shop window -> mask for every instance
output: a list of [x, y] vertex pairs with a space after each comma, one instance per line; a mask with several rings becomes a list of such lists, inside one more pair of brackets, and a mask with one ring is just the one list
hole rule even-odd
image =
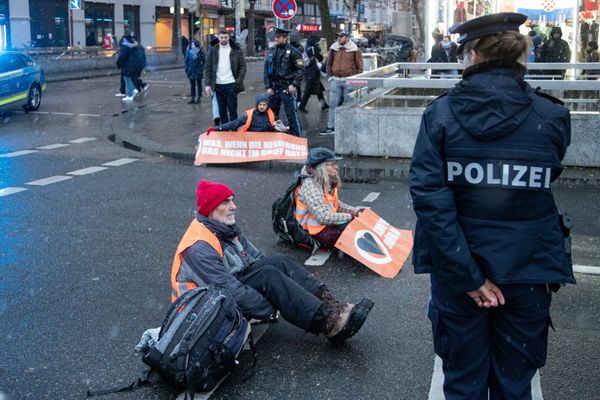
[[133, 32], [137, 38], [141, 41], [142, 39], [140, 36], [141, 31], [140, 30], [140, 6], [135, 6], [125, 5], [123, 6], [124, 12], [124, 30], [125, 34], [130, 33], [128, 32]]
[[61, 0], [29, 0], [30, 13], [31, 21], [30, 25], [31, 33], [31, 47], [67, 47], [69, 43], [68, 12], [67, 3]]
[[101, 44], [104, 37], [108, 34], [114, 35], [114, 4], [93, 3], [85, 1], [85, 19], [86, 41], [86, 46], [96, 46]]

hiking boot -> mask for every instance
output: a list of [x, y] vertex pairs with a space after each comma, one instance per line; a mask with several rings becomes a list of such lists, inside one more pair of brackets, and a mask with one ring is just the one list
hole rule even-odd
[[359, 303], [355, 305], [351, 304], [341, 304], [333, 307], [325, 322], [325, 330], [324, 334], [333, 344], [339, 344], [356, 334], [361, 328], [374, 304], [371, 300], [365, 298]]
[[333, 309], [334, 306], [342, 304], [345, 305], [345, 303], [341, 303], [340, 301], [333, 297], [331, 293], [325, 286], [321, 286], [314, 295], [328, 306]]

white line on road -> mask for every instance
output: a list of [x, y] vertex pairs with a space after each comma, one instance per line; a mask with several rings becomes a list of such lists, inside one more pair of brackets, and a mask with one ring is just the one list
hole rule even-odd
[[[443, 400], [445, 399], [443, 391], [444, 376], [442, 366], [442, 361], [440, 357], [435, 355], [434, 368], [432, 376], [428, 400]], [[534, 376], [531, 383], [531, 388], [532, 400], [543, 400], [539, 370], [538, 370]]]
[[371, 192], [361, 201], [364, 202], [374, 202], [380, 195], [380, 193], [378, 192]]
[[573, 266], [573, 270], [574, 272], [583, 273], [587, 274], [600, 275], [600, 267], [594, 266], [574, 265]]
[[318, 251], [318, 252], [307, 259], [304, 263], [304, 265], [309, 266], [321, 266], [325, 263], [332, 253], [331, 251]]
[[56, 175], [58, 176], [54, 176], [26, 183], [26, 185], [43, 186], [59, 182], [70, 179], [72, 179], [72, 176], [66, 176]]
[[102, 164], [103, 166], [107, 166], [112, 167], [120, 166], [137, 161], [140, 159], [134, 158], [122, 158], [120, 159]]
[[11, 157], [15, 157], [28, 154], [35, 153], [39, 151], [37, 150], [19, 150], [21, 151], [17, 151], [5, 154], [1, 154], [0, 157], [4, 157], [8, 158]]
[[47, 111], [32, 111], [29, 113], [37, 114], [41, 114], [46, 115], [51, 113]]
[[93, 167], [89, 167], [69, 172], [66, 173], [69, 175], [81, 176], [91, 174], [108, 169], [108, 168], [104, 167], [94, 166]]
[[36, 149], [41, 150], [49, 150], [61, 148], [70, 146], [70, 144], [66, 143], [57, 143], [59, 144], [54, 144], [38, 147], [36, 147]]
[[26, 188], [14, 187], [8, 187], [6, 188], [0, 189], [0, 197], [9, 195], [24, 191], [28, 190]]
[[80, 143], [84, 143], [97, 140], [97, 138], [85, 137], [83, 137], [81, 138], [69, 141], [69, 143], [80, 144]]
[[89, 117], [100, 117], [103, 115], [97, 114], [84, 113], [81, 113], [77, 114], [78, 116]]
[[74, 113], [60, 112], [51, 112], [52, 115], [59, 115], [72, 116], [76, 115]]

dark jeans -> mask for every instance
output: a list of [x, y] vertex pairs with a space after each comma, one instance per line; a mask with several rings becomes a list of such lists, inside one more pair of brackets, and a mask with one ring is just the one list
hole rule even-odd
[[314, 94], [318, 97], [319, 101], [325, 101], [322, 88], [321, 89], [320, 84], [319, 82], [319, 87], [317, 91], [311, 91], [306, 88], [305, 89], [303, 94], [299, 105], [299, 109], [305, 109], [305, 108], [310, 97], [310, 96]]
[[301, 137], [302, 135], [302, 131], [297, 112], [296, 96], [288, 94], [287, 90], [275, 89], [275, 94], [269, 97], [269, 108], [271, 108], [277, 119], [279, 116], [279, 112], [282, 104], [283, 104], [289, 124], [291, 134]]
[[199, 99], [200, 98], [202, 94], [202, 80], [201, 78], [199, 79], [190, 79], [191, 89], [191, 97], [195, 99], [197, 95]]
[[237, 109], [238, 105], [237, 96], [237, 84], [234, 83], [222, 85], [218, 84], [215, 85], [215, 91], [219, 108], [220, 118], [220, 125], [238, 118]]
[[342, 233], [349, 223], [347, 223], [340, 225], [330, 225], [313, 237], [322, 244], [320, 248], [325, 249], [333, 249], [338, 239]]
[[548, 329], [550, 322], [549, 309], [551, 301], [551, 295], [544, 284], [514, 284], [498, 285], [505, 298], [505, 305], [487, 309], [478, 307], [467, 294], [452, 296], [443, 293], [436, 278], [431, 275], [431, 297], [428, 314], [432, 323], [434, 348], [443, 361], [445, 399], [453, 400], [459, 399], [480, 400], [488, 400], [488, 388], [490, 400], [504, 399], [509, 400], [531, 399], [531, 381], [537, 369], [544, 365], [546, 357]]
[[276, 254], [272, 256], [262, 258], [244, 270], [239, 280], [244, 284], [254, 288], [267, 298], [286, 320], [296, 326], [313, 333], [319, 333], [329, 309], [323, 302], [313, 295], [324, 284], [303, 268], [282, 254]]

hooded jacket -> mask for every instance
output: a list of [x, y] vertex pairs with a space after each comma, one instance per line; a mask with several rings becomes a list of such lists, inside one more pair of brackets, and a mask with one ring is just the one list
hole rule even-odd
[[327, 76], [330, 77], [342, 78], [358, 74], [363, 72], [364, 67], [361, 50], [358, 47], [352, 40], [348, 39], [348, 41], [345, 45], [341, 45], [339, 42], [335, 42], [331, 47], [329, 51], [326, 66]]
[[124, 37], [121, 43], [121, 45], [116, 63], [117, 67], [121, 69], [122, 75], [130, 77], [134, 76], [146, 66], [141, 64], [142, 59], [139, 53], [139, 43], [131, 38]]
[[415, 146], [409, 174], [410, 189], [417, 220], [413, 261], [416, 273], [433, 273], [448, 293], [459, 294], [478, 289], [486, 277], [498, 284], [527, 283], [575, 283], [573, 273], [564, 248], [564, 239], [559, 223], [559, 217], [551, 189], [551, 182], [558, 178], [562, 170], [561, 162], [570, 143], [570, 113], [557, 99], [536, 93], [523, 79], [525, 67], [490, 63], [481, 63], [464, 70], [463, 79], [447, 94], [437, 99], [425, 110]]
[[[566, 63], [570, 62], [571, 56], [571, 51], [569, 46], [566, 41], [562, 39], [562, 35], [562, 31], [560, 27], [553, 27], [551, 30], [549, 39], [544, 43], [540, 52], [540, 56], [541, 62], [553, 63]], [[561, 34], [561, 38], [557, 40], [554, 39], [553, 36], [556, 33]]]
[[249, 242], [236, 225], [226, 225], [198, 214], [197, 219], [215, 235], [221, 244], [223, 252], [223, 258], [207, 241], [199, 241], [187, 249], [183, 255], [183, 259], [178, 278], [179, 282], [188, 281], [193, 282], [198, 286], [213, 284], [221, 285], [232, 294], [240, 310], [246, 318], [254, 318], [264, 320], [268, 319], [274, 312], [273, 306], [266, 298], [255, 289], [240, 282], [238, 278], [247, 267], [259, 259], [264, 257], [263, 253], [258, 250]]
[[[266, 112], [258, 112], [258, 104], [262, 101], [268, 102], [268, 96], [264, 94], [259, 94], [255, 96], [256, 104], [256, 108], [247, 111], [252, 111], [252, 118], [251, 123], [247, 131], [258, 132], [269, 132], [274, 131], [274, 128], [270, 121], [268, 113], [270, 110], [268, 107]], [[216, 129], [219, 131], [234, 131], [245, 125], [248, 119], [247, 113], [245, 113], [240, 117], [227, 123], [221, 125]]]

